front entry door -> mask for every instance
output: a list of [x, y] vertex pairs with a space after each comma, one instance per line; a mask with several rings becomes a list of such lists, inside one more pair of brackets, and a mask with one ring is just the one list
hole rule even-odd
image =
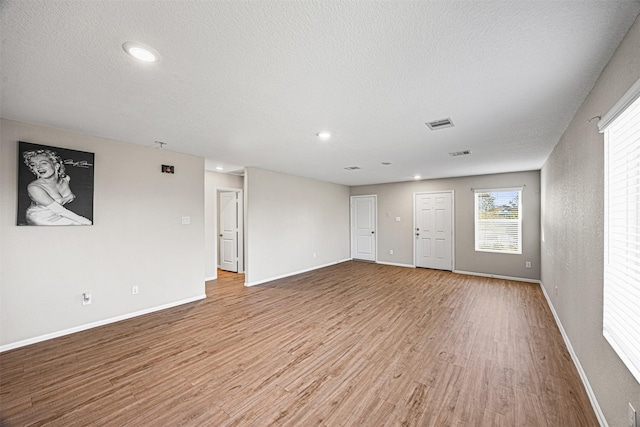
[[419, 193], [415, 195], [415, 260], [416, 267], [421, 267], [434, 269], [449, 270], [453, 269], [452, 243], [453, 239], [452, 218], [453, 209], [452, 204], [452, 192], [435, 192], [433, 193]]
[[376, 228], [376, 196], [351, 196], [351, 257], [355, 259], [371, 261], [376, 261], [376, 238], [375, 234]]
[[238, 205], [237, 200], [238, 196], [238, 192], [220, 192], [219, 201], [219, 209], [220, 215], [219, 219], [220, 227], [219, 238], [220, 236], [219, 253], [220, 261], [219, 265], [222, 270], [234, 272], [238, 272]]

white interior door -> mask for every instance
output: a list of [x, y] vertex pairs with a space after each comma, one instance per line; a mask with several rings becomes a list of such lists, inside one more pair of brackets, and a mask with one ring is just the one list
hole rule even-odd
[[219, 192], [219, 224], [220, 228], [219, 235], [219, 265], [222, 270], [238, 272], [238, 232], [239, 228], [238, 219], [238, 192]]
[[446, 270], [453, 270], [452, 244], [453, 240], [452, 214], [453, 216], [452, 192], [438, 192], [436, 193], [419, 193], [415, 195], [415, 263], [417, 267]]
[[367, 260], [372, 261], [376, 261], [376, 195], [372, 196], [351, 196], [351, 255], [353, 259]]

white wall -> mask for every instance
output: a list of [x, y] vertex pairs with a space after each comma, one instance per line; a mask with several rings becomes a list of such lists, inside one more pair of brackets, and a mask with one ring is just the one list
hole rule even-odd
[[253, 168], [247, 168], [245, 175], [245, 219], [246, 282], [249, 286], [295, 273], [346, 260], [350, 257], [349, 224], [349, 187]]
[[[204, 164], [201, 158], [43, 127], [0, 120], [0, 234], [2, 238], [0, 242], [0, 346], [3, 350], [123, 317], [204, 297]], [[17, 180], [17, 140], [95, 153], [94, 225], [78, 227], [40, 227], [16, 226]], [[87, 306], [80, 305], [82, 292], [91, 292], [94, 302]], [[175, 174], [164, 174], [159, 171], [162, 164], [175, 165]], [[191, 225], [181, 225], [181, 216], [191, 216]], [[139, 295], [131, 295], [132, 285], [139, 285]]]
[[243, 177], [239, 176], [209, 171], [205, 171], [205, 223], [204, 227], [205, 231], [205, 276], [206, 280], [213, 280], [217, 278], [218, 256], [218, 200], [217, 191], [220, 189], [243, 189]]
[[602, 334], [603, 297], [604, 157], [604, 137], [597, 130], [597, 119], [588, 122], [592, 117], [604, 115], [640, 77], [640, 21], [636, 20], [599, 78], [542, 169], [541, 175], [542, 229], [542, 280], [545, 289], [609, 425], [625, 427], [628, 402], [632, 403], [636, 410], [640, 410], [640, 386], [615, 353]]
[[[455, 270], [535, 280], [540, 279], [540, 171], [521, 172], [415, 181], [352, 187], [351, 195], [377, 194], [378, 208], [378, 261], [396, 264], [414, 265], [413, 255], [415, 238], [413, 228], [414, 207], [413, 203], [414, 193], [421, 192], [454, 190], [455, 211]], [[503, 188], [524, 186], [522, 197], [523, 221], [522, 254], [503, 254], [475, 251], [474, 216], [474, 195], [471, 188]], [[532, 262], [532, 268], [525, 268], [526, 261]], [[400, 223], [395, 221], [395, 217], [401, 217]], [[390, 255], [388, 250], [393, 250], [394, 254]]]

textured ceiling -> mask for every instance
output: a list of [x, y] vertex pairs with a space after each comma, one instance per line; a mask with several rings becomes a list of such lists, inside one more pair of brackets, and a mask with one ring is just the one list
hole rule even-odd
[[[205, 157], [209, 166], [223, 165], [227, 170], [250, 166], [349, 185], [411, 180], [415, 173], [430, 178], [540, 169], [640, 10], [639, 1], [444, 1], [414, 2], [306, 1], [302, 2], [186, 1], [1, 1], [1, 117], [60, 128], [152, 147], [157, 139], [168, 143], [166, 149]], [[160, 52], [162, 60], [154, 64], [141, 64], [123, 52], [122, 43], [129, 40], [145, 43]], [[425, 122], [449, 117], [456, 127], [431, 132]], [[319, 140], [315, 134], [326, 129], [334, 135], [327, 143]], [[450, 157], [449, 152], [471, 149], [470, 156]], [[347, 171], [348, 166], [359, 166], [361, 170]]]

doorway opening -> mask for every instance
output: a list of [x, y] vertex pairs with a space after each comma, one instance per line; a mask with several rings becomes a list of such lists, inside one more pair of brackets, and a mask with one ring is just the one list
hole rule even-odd
[[243, 195], [243, 191], [239, 189], [219, 189], [217, 192], [218, 210], [217, 214], [218, 221], [217, 225], [218, 235], [218, 268], [225, 271], [237, 273], [244, 273], [244, 231]]

